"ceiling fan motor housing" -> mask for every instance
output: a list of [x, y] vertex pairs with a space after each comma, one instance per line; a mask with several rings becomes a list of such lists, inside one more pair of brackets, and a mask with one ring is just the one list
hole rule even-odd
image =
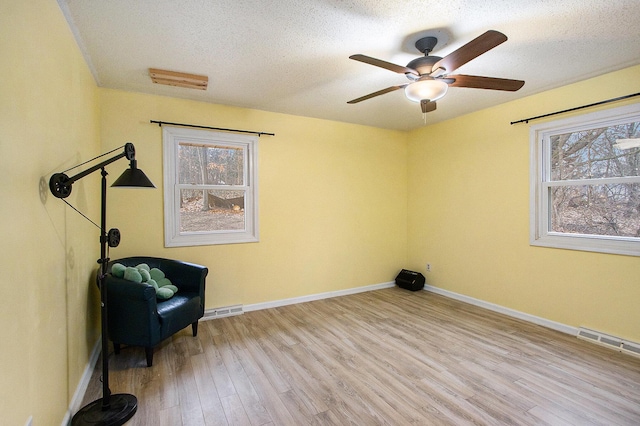
[[[423, 56], [415, 59], [409, 62], [406, 67], [416, 70], [422, 76], [428, 74], [432, 72], [433, 65], [443, 58], [436, 56]], [[411, 80], [418, 80], [420, 77], [407, 73], [406, 76]]]
[[376, 66], [400, 74], [404, 73], [411, 82], [393, 86], [383, 89], [347, 102], [352, 104], [404, 88], [406, 97], [412, 101], [420, 103], [422, 112], [426, 113], [436, 109], [435, 101], [443, 97], [447, 92], [449, 86], [509, 91], [519, 90], [526, 82], [518, 80], [468, 75], [449, 75], [454, 71], [471, 60], [508, 40], [505, 35], [495, 30], [489, 30], [442, 58], [428, 55], [434, 49], [438, 42], [438, 38], [429, 36], [418, 39], [415, 43], [415, 47], [425, 55], [409, 62], [406, 66], [402, 66], [382, 60], [359, 54], [353, 55], [348, 58]]

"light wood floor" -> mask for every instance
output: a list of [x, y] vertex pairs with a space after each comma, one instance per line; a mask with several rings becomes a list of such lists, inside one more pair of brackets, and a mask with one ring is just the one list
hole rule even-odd
[[[485, 425], [640, 425], [640, 360], [569, 336], [423, 291], [414, 293], [394, 288], [248, 313], [244, 315], [201, 322], [198, 336], [193, 338], [189, 327], [156, 348], [153, 368], [146, 368], [144, 350], [124, 347], [120, 354], [110, 356], [110, 380], [112, 393], [132, 393], [138, 397], [139, 409], [127, 425], [376, 425], [380, 424], [453, 425], [478, 424]], [[85, 398], [85, 403], [101, 397], [100, 371], [95, 372]]]

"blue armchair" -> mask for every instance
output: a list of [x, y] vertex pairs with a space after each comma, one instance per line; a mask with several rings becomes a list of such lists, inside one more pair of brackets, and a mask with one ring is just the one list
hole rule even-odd
[[[197, 336], [198, 320], [204, 316], [205, 292], [205, 284], [208, 268], [204, 266], [180, 261], [151, 257], [129, 257], [112, 261], [108, 265], [105, 281], [108, 307], [108, 337], [113, 342], [115, 354], [119, 354], [121, 344], [132, 346], [141, 346], [145, 348], [147, 366], [151, 368], [153, 361], [153, 348], [160, 342], [191, 324], [193, 336]], [[155, 288], [145, 283], [137, 283], [114, 277], [111, 273], [111, 267], [115, 262], [127, 266], [136, 266], [142, 263], [148, 264], [150, 268], [157, 268], [164, 272], [179, 291], [169, 300], [157, 300]]]

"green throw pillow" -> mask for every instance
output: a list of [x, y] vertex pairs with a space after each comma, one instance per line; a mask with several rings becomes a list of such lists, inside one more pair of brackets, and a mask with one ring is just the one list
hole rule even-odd
[[141, 283], [143, 282], [143, 278], [138, 269], [134, 267], [127, 267], [124, 272], [124, 274], [123, 278], [126, 280], [133, 281], [137, 283]]
[[114, 263], [111, 268], [111, 272], [114, 277], [121, 278], [138, 283], [145, 283], [154, 287], [157, 299], [166, 300], [171, 298], [178, 290], [159, 268], [151, 268], [145, 263], [140, 264], [135, 267], [127, 267], [119, 263]]
[[116, 263], [112, 265], [111, 271], [113, 276], [119, 278], [123, 278], [126, 267], [120, 263]]
[[147, 282], [151, 279], [149, 271], [145, 270], [146, 269], [141, 269], [137, 267], [138, 272], [140, 273], [142, 278], [142, 282]]
[[150, 268], [150, 277], [158, 282], [162, 279], [165, 278], [165, 274], [160, 269], [156, 268], [152, 268], [151, 270]]
[[158, 299], [165, 299], [163, 300], [169, 299], [174, 296], [174, 292], [170, 289], [166, 287], [162, 287], [156, 290], [156, 295]]

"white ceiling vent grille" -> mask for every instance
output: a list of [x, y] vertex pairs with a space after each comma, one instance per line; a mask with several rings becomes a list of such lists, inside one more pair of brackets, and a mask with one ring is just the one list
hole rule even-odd
[[580, 327], [578, 331], [577, 337], [583, 340], [589, 341], [615, 350], [639, 357], [640, 357], [640, 344], [638, 343], [626, 341], [618, 337], [612, 336], [596, 331]]
[[202, 319], [203, 320], [240, 315], [244, 313], [243, 309], [243, 305], [235, 305], [233, 306], [223, 307], [206, 310]]

